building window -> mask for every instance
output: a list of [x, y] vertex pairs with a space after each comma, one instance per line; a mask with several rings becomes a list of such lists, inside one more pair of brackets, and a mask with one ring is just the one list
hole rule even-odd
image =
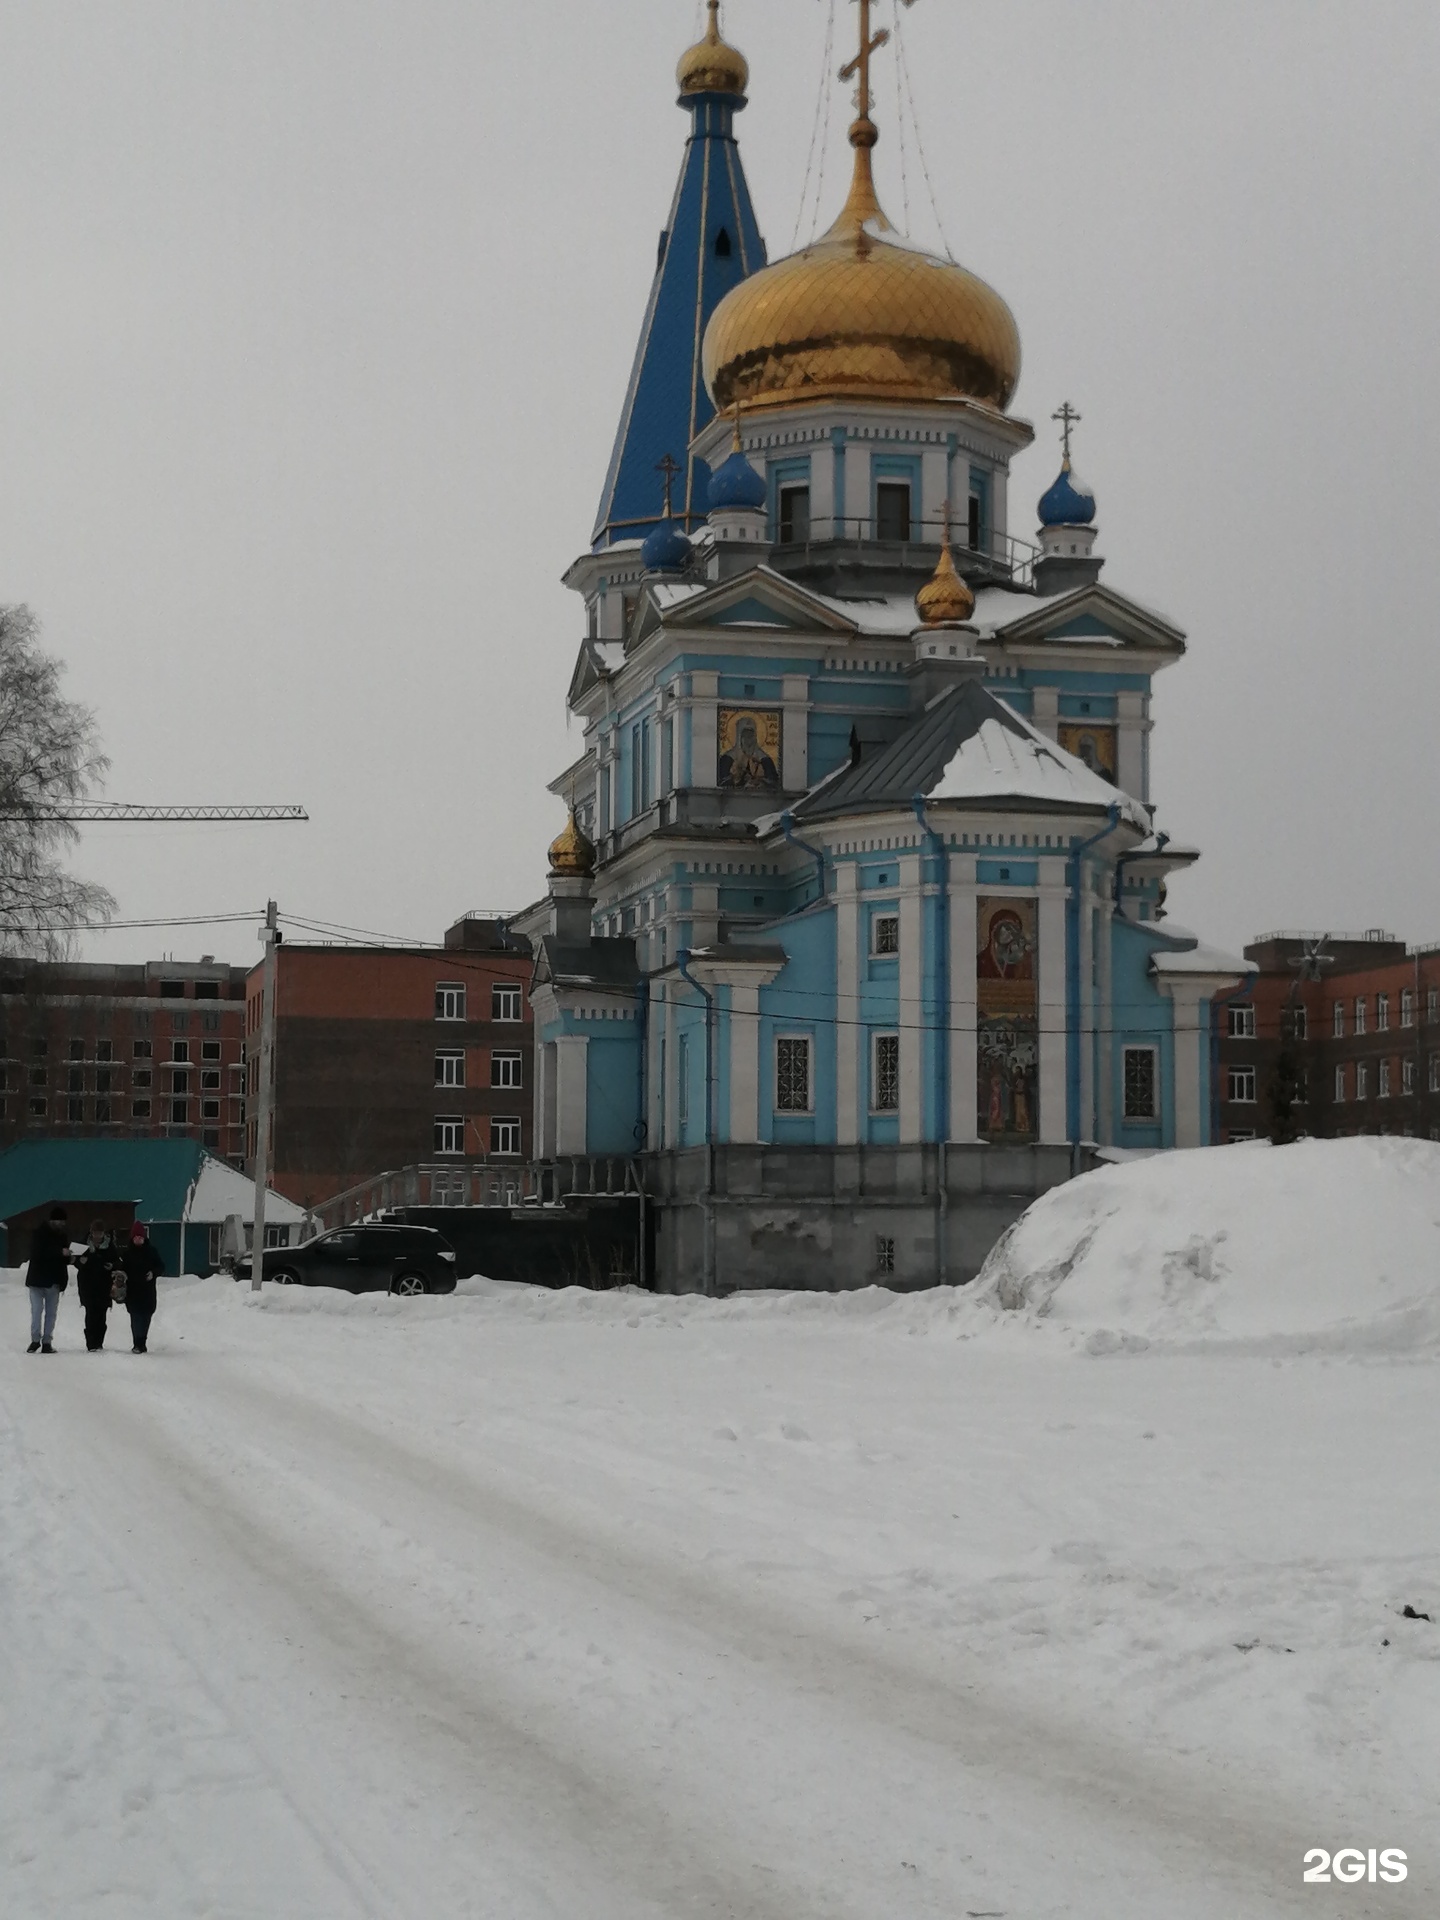
[[1402, 1059], [1402, 1093], [1408, 1095], [1413, 1094], [1415, 1077], [1414, 1072], [1415, 1063], [1412, 1057], [1407, 1056]]
[[876, 1262], [876, 1272], [883, 1274], [892, 1274], [895, 1270], [895, 1241], [893, 1236], [877, 1235], [875, 1240]]
[[438, 983], [435, 992], [435, 1016], [438, 1021], [464, 1021], [466, 1017], [466, 988], [463, 984]]
[[172, 1075], [171, 1093], [177, 1095], [189, 1093], [190, 1077], [188, 1070], [176, 1069]]
[[107, 1099], [98, 1099], [95, 1105], [95, 1119], [97, 1124], [109, 1124], [111, 1120], [111, 1102]]
[[113, 1060], [113, 1051], [112, 1042], [106, 1038], [97, 1041], [95, 1051], [95, 1059], [100, 1062], [109, 1062]]
[[1440, 1054], [1433, 1053], [1429, 1056], [1428, 1069], [1428, 1091], [1433, 1092], [1440, 1092]]
[[873, 1036], [871, 1104], [872, 1111], [879, 1113], [897, 1112], [899, 1108], [900, 1042], [898, 1034], [884, 1033]]
[[490, 1083], [492, 1088], [517, 1089], [522, 1086], [522, 1067], [523, 1057], [520, 1052], [497, 1052], [491, 1054], [491, 1074]]
[[221, 1086], [221, 1072], [217, 1069], [207, 1069], [200, 1072], [200, 1084], [202, 1092], [209, 1091], [219, 1091]]
[[69, 1057], [72, 1061], [77, 1060], [83, 1060], [85, 1056], [85, 1049], [83, 1039], [71, 1039], [69, 1043]]
[[877, 914], [872, 919], [872, 953], [877, 956], [893, 956], [899, 954], [899, 917], [894, 914]]
[[1365, 1100], [1368, 1096], [1368, 1063], [1362, 1061], [1356, 1063], [1356, 1100]]
[[30, 1051], [33, 1058], [45, 1058], [48, 1054], [48, 1044], [45, 1038], [36, 1038], [32, 1040]]
[[1391, 1061], [1387, 1058], [1382, 1058], [1378, 1064], [1378, 1097], [1383, 1098], [1389, 1097], [1391, 1093]]
[[68, 1103], [67, 1116], [70, 1123], [80, 1123], [84, 1120], [83, 1101], [78, 1098], [69, 1098]]
[[1366, 1015], [1367, 1003], [1365, 997], [1361, 996], [1355, 999], [1355, 1021], [1354, 1030], [1357, 1035], [1363, 1035], [1366, 1031]]
[[1388, 1031], [1390, 1026], [1389, 1013], [1389, 995], [1385, 993], [1378, 993], [1376, 1001], [1376, 1031], [1381, 1032]]
[[434, 1123], [434, 1151], [438, 1154], [462, 1154], [464, 1150], [465, 1121], [463, 1116], [436, 1116]]
[[82, 1068], [72, 1068], [68, 1070], [67, 1081], [67, 1089], [70, 1094], [77, 1094], [84, 1091], [84, 1073]]
[[1256, 1071], [1254, 1067], [1233, 1067], [1228, 1070], [1228, 1098], [1230, 1102], [1245, 1103], [1254, 1103], [1256, 1099]]
[[499, 1155], [519, 1155], [521, 1151], [521, 1120], [517, 1117], [495, 1117], [490, 1122], [491, 1153]]
[[[1123, 1074], [1124, 1117], [1126, 1121], [1153, 1121], [1157, 1116], [1157, 1063], [1156, 1050], [1150, 1046], [1124, 1048]], [[1231, 1099], [1253, 1098], [1254, 1068], [1231, 1070]], [[1247, 1096], [1232, 1091], [1237, 1074], [1250, 1076], [1251, 1093]], [[1231, 1008], [1232, 1013], [1243, 1010]]]
[[876, 536], [878, 540], [900, 543], [908, 542], [911, 537], [911, 490], [908, 482], [882, 481], [876, 485]]
[[1426, 1017], [1429, 1022], [1435, 1022], [1440, 1013], [1440, 988], [1432, 986], [1427, 989], [1426, 1010]]
[[522, 1018], [522, 999], [521, 988], [517, 985], [497, 985], [492, 986], [491, 1001], [492, 1005], [491, 1018], [497, 1022], [519, 1022]]
[[47, 1104], [45, 1099], [32, 1097], [28, 1103], [29, 1116], [37, 1118], [44, 1117], [47, 1111]]
[[1229, 1143], [1238, 1144], [1253, 1141], [1256, 1137], [1255, 1131], [1251, 1129], [1230, 1129], [1228, 1133]]
[[135, 1069], [132, 1075], [132, 1079], [134, 1088], [149, 1088], [152, 1084], [153, 1075], [151, 1069]]
[[1255, 1035], [1255, 1009], [1253, 1004], [1230, 1004], [1228, 1011], [1228, 1037], [1232, 1039], [1253, 1039]]
[[1334, 1070], [1334, 1098], [1337, 1103], [1344, 1102], [1346, 1098], [1347, 1069], [1343, 1064], [1337, 1064]]
[[112, 1070], [107, 1068], [97, 1068], [95, 1078], [95, 1085], [97, 1093], [108, 1094], [112, 1087]]
[[466, 1083], [464, 1052], [459, 1050], [442, 1050], [436, 1052], [434, 1058], [434, 1084], [439, 1087], [464, 1087]]
[[1296, 1073], [1296, 1082], [1294, 1098], [1298, 1103], [1308, 1103], [1309, 1098], [1308, 1085], [1308, 1071], [1301, 1070]]
[[196, 981], [195, 986], [195, 998], [200, 999], [217, 999], [221, 996], [219, 982], [214, 980], [207, 981]]
[[183, 980], [175, 980], [162, 980], [160, 984], [160, 991], [161, 997], [172, 998], [184, 998], [185, 988]]
[[810, 488], [805, 486], [782, 486], [779, 491], [778, 510], [778, 535], [780, 544], [804, 544], [810, 540]]
[[47, 1085], [47, 1071], [44, 1067], [30, 1068], [28, 1077], [31, 1087], [43, 1087]]
[[1308, 1011], [1305, 1006], [1298, 1004], [1289, 1008], [1289, 1020], [1290, 1038], [1295, 1041], [1306, 1041], [1308, 1037]]
[[206, 1040], [201, 1042], [201, 1060], [208, 1062], [219, 1062], [222, 1057], [222, 1047], [219, 1041]]
[[204, 1099], [201, 1104], [202, 1120], [218, 1120], [220, 1116], [220, 1103], [218, 1099]]
[[1414, 1024], [1414, 996], [1412, 990], [1407, 988], [1402, 990], [1400, 997], [1400, 1024], [1402, 1028], [1411, 1028]]
[[133, 1057], [138, 1060], [143, 1059], [148, 1060], [153, 1057], [153, 1042], [148, 1039], [136, 1039], [133, 1043]]
[[791, 1035], [776, 1037], [776, 1111], [783, 1113], [809, 1113], [811, 1109], [811, 1037]]
[[173, 1040], [171, 1058], [173, 1062], [188, 1063], [190, 1059], [189, 1040]]
[[188, 1100], [184, 1099], [172, 1099], [170, 1103], [170, 1124], [183, 1126], [187, 1124], [189, 1119]]
[[1345, 1030], [1344, 1004], [1338, 1000], [1333, 1006], [1332, 1030], [1334, 1038], [1343, 1038]]

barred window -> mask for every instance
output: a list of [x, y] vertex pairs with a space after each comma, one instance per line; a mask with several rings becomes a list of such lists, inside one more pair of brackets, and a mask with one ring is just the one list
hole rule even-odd
[[899, 1107], [899, 1034], [876, 1034], [873, 1041], [872, 1082], [872, 1110], [878, 1113], [897, 1112]]
[[783, 1113], [807, 1113], [811, 1111], [811, 1041], [809, 1036], [778, 1036], [776, 1042], [776, 1111]]
[[[1156, 1052], [1152, 1047], [1126, 1047], [1123, 1060], [1124, 1118], [1128, 1121], [1154, 1120], [1157, 1110], [1157, 1093]], [[1253, 1027], [1253, 1008], [1243, 1009], [1251, 1014]], [[1253, 1069], [1243, 1069], [1251, 1075], [1253, 1082]], [[1232, 1014], [1240, 1009], [1231, 1008]]]
[[898, 916], [894, 914], [879, 914], [872, 919], [872, 952], [878, 956], [898, 956], [900, 944]]
[[895, 1272], [895, 1242], [893, 1236], [876, 1236], [876, 1271], [883, 1274], [889, 1274]]
[[1228, 1037], [1234, 1039], [1253, 1039], [1255, 1035], [1255, 1009], [1253, 1004], [1231, 1004], [1228, 1010]]
[[1229, 1068], [1227, 1097], [1231, 1102], [1252, 1103], [1256, 1102], [1256, 1073], [1254, 1067]]

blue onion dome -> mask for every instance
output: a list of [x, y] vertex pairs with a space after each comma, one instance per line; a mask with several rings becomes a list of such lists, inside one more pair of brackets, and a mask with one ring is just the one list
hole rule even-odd
[[708, 493], [709, 511], [728, 509], [762, 510], [767, 504], [767, 487], [765, 479], [751, 464], [738, 447], [711, 476]]
[[1040, 523], [1044, 526], [1089, 525], [1097, 512], [1095, 496], [1073, 471], [1067, 456], [1056, 480], [1040, 499], [1038, 510]]
[[682, 572], [689, 566], [692, 558], [692, 544], [672, 517], [667, 516], [654, 527], [643, 543], [641, 551], [642, 562], [647, 572]]

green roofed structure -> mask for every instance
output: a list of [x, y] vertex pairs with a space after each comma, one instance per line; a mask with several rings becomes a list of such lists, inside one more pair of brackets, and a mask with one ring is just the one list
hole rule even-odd
[[[20, 1142], [0, 1154], [0, 1221], [3, 1225], [5, 1263], [16, 1267], [28, 1258], [31, 1233], [54, 1205], [66, 1208], [72, 1241], [84, 1241], [92, 1219], [101, 1219], [111, 1231], [124, 1236], [135, 1219], [144, 1222], [169, 1273], [208, 1274], [216, 1269], [220, 1228], [230, 1214], [249, 1222], [254, 1210], [254, 1182], [188, 1138], [49, 1138]], [[296, 1244], [301, 1237], [306, 1217], [304, 1210], [271, 1190], [266, 1201], [267, 1244]]]

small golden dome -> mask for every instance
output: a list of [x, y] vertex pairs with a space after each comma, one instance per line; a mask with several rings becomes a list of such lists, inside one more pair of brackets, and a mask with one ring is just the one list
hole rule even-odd
[[1004, 410], [1014, 393], [1020, 371], [1020, 341], [1014, 317], [998, 293], [964, 268], [879, 237], [893, 231], [877, 200], [870, 163], [877, 129], [864, 114], [850, 131], [856, 162], [847, 206], [830, 230], [813, 245], [747, 278], [720, 303], [709, 322], [703, 345], [704, 376], [718, 411], [742, 402], [750, 410], [789, 405], [801, 399], [929, 400], [967, 396]]
[[750, 74], [748, 64], [740, 52], [722, 39], [719, 28], [719, 0], [708, 0], [709, 20], [705, 38], [683, 54], [677, 68], [677, 79], [682, 97], [705, 92], [745, 95]]
[[970, 619], [975, 607], [974, 594], [956, 569], [951, 548], [948, 512], [940, 559], [931, 578], [916, 594], [915, 603], [922, 622], [927, 627], [964, 623]]
[[579, 826], [572, 806], [565, 826], [548, 848], [549, 869], [553, 876], [570, 877], [589, 877], [595, 872], [596, 850]]

